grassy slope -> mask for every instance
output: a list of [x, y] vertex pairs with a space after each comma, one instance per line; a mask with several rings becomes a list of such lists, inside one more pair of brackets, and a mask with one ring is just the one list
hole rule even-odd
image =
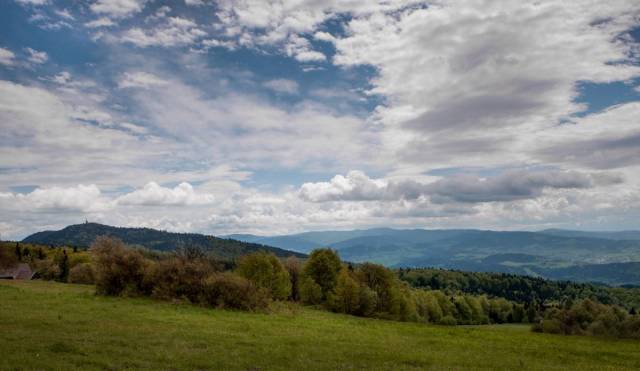
[[20, 282], [2, 281], [0, 287], [0, 369], [24, 368], [29, 369], [142, 369], [301, 369], [479, 369], [640, 369], [640, 342], [549, 335], [532, 333], [524, 326], [443, 327], [364, 319], [305, 309], [293, 314], [255, 314], [208, 309], [187, 305], [178, 305], [143, 299], [106, 298], [93, 295], [91, 287], [47, 282]]

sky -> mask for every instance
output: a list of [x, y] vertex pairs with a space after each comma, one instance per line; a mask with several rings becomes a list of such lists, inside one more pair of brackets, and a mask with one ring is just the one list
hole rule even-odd
[[119, 226], [141, 226], [173, 231], [214, 234], [247, 233], [271, 235], [317, 230], [381, 227], [410, 228], [476, 228], [500, 230], [538, 230], [548, 228], [595, 230], [640, 229], [640, 3], [632, 0], [520, 1], [491, 1], [219, 0], [5, 0], [0, 3], [0, 238], [18, 240], [36, 231], [56, 229], [85, 220]]

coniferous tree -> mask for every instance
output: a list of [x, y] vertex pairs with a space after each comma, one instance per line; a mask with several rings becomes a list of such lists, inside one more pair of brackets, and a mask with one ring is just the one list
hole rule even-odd
[[60, 275], [59, 279], [63, 282], [67, 282], [69, 273], [69, 265], [68, 256], [65, 249], [64, 251], [63, 249], [63, 256], [59, 263]]
[[537, 315], [537, 309], [536, 311], [537, 304], [534, 299], [534, 301], [530, 303], [529, 304], [526, 313], [527, 319], [529, 323], [534, 323], [536, 319]]
[[15, 250], [15, 254], [18, 261], [21, 261], [22, 259], [22, 251], [20, 246], [19, 243], [16, 243]]

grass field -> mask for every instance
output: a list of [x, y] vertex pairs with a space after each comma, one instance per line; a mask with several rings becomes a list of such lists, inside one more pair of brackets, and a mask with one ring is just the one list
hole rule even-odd
[[173, 304], [144, 299], [110, 298], [94, 296], [92, 287], [50, 282], [0, 281], [0, 370], [21, 369], [237, 369], [241, 370], [388, 369], [536, 369], [540, 370], [565, 369], [640, 369], [640, 342], [530, 333], [528, 326], [445, 327], [357, 318], [308, 309], [280, 310], [275, 314], [256, 314], [209, 309], [183, 304]]

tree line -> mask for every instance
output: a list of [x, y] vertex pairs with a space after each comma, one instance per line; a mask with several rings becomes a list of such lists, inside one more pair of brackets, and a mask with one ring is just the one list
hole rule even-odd
[[49, 280], [56, 280], [62, 282], [84, 283], [79, 274], [79, 272], [86, 271], [90, 261], [90, 256], [87, 251], [76, 247], [67, 247], [57, 248], [53, 246], [48, 246], [20, 243], [0, 242], [0, 268], [9, 268], [15, 266], [19, 263], [27, 263], [34, 272], [34, 278]]
[[544, 313], [544, 318], [537, 322], [532, 327], [533, 331], [569, 335], [585, 335], [640, 339], [640, 318], [635, 309], [628, 311], [618, 306], [607, 305], [588, 299], [584, 299], [573, 303], [569, 303], [561, 308], [552, 308]]
[[272, 301], [292, 301], [336, 312], [365, 317], [444, 324], [479, 324], [535, 321], [538, 317], [537, 309], [500, 298], [463, 294], [450, 295], [438, 290], [426, 290], [413, 288], [399, 279], [395, 272], [381, 265], [370, 263], [355, 265], [343, 263], [337, 252], [329, 249], [315, 249], [304, 262], [295, 257], [279, 258], [269, 252], [256, 252], [241, 256], [231, 268], [197, 249], [178, 249], [175, 253], [146, 256], [143, 250], [129, 248], [116, 239], [101, 237], [91, 247], [93, 272], [97, 293], [105, 295], [138, 295], [170, 300], [183, 300], [207, 306], [248, 310], [266, 310]]
[[566, 282], [556, 282], [523, 276], [424, 269], [401, 269], [395, 271], [374, 263], [353, 264], [342, 262], [337, 252], [330, 249], [316, 249], [304, 261], [294, 256], [283, 259], [266, 250], [243, 255], [234, 262], [222, 261], [195, 247], [182, 247], [171, 253], [129, 247], [117, 239], [103, 236], [97, 238], [89, 250], [15, 245], [13, 255], [7, 245], [0, 249], [0, 265], [20, 261], [27, 262], [36, 269], [39, 278], [76, 283], [95, 284], [97, 294], [112, 296], [147, 296], [163, 300], [184, 301], [211, 307], [258, 311], [266, 311], [274, 301], [291, 301], [334, 312], [366, 317], [447, 325], [467, 325], [501, 323], [530, 323], [534, 331], [551, 333], [627, 337], [640, 337], [640, 317], [635, 310], [600, 302], [599, 297], [582, 298], [592, 292], [591, 286]]
[[471, 272], [429, 268], [404, 268], [397, 270], [399, 277], [413, 287], [431, 290], [442, 290], [448, 292], [460, 292], [478, 295], [488, 295], [494, 297], [502, 297], [518, 303], [551, 306], [563, 306], [568, 300], [572, 302], [583, 299], [590, 299], [604, 304], [620, 306], [628, 310], [640, 310], [640, 288], [617, 288], [587, 283], [580, 283], [568, 281], [557, 281], [536, 277], [503, 273]]

